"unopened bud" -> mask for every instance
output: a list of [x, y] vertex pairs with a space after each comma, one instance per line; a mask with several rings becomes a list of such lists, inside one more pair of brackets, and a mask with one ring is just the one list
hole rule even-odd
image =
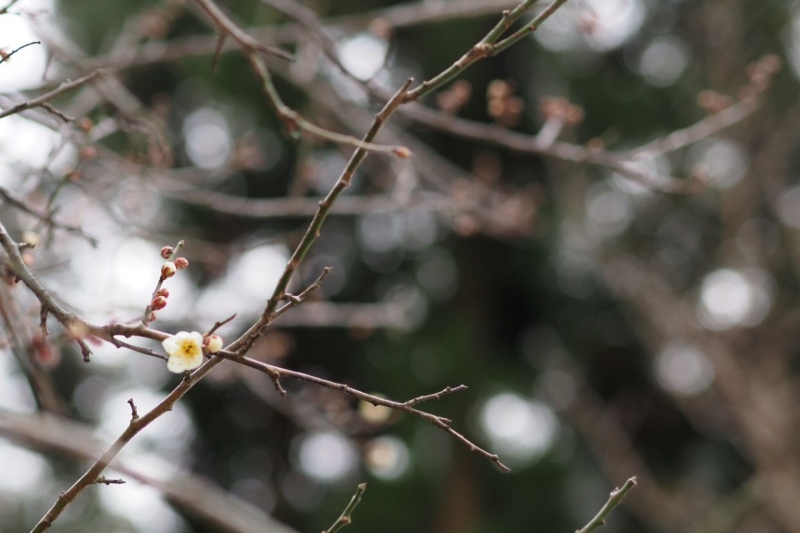
[[156, 296], [161, 296], [165, 298], [167, 298], [169, 297], [169, 293], [168, 289], [164, 288], [160, 288], [156, 293]]
[[223, 339], [219, 335], [213, 334], [205, 337], [204, 342], [205, 351], [208, 353], [213, 353], [217, 352], [223, 348]]
[[166, 261], [163, 265], [161, 269], [161, 278], [166, 279], [172, 277], [176, 273], [177, 269], [175, 263], [170, 261]]
[[39, 234], [31, 230], [27, 230], [22, 233], [21, 240], [23, 242], [28, 243], [35, 247], [40, 241]]
[[169, 260], [174, 251], [174, 248], [170, 246], [164, 246], [161, 250], [160, 254], [162, 258]]
[[83, 146], [80, 150], [79, 154], [82, 159], [96, 159], [98, 155], [98, 152], [96, 147], [89, 145]]
[[160, 310], [166, 307], [167, 303], [167, 299], [163, 296], [156, 296], [151, 302], [150, 306], [152, 310]]
[[396, 156], [402, 159], [408, 159], [412, 157], [412, 151], [405, 147], [396, 147], [393, 152]]
[[174, 260], [175, 267], [179, 270], [182, 270], [188, 267], [189, 263], [187, 259], [182, 257], [179, 257]]
[[83, 117], [78, 120], [78, 125], [81, 130], [87, 133], [93, 128], [94, 124], [91, 118], [87, 117]]

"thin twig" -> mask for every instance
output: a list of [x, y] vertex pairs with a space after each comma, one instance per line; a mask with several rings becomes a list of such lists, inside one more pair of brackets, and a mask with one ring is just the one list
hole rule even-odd
[[87, 234], [79, 227], [60, 223], [53, 219], [53, 215], [38, 210], [30, 206], [21, 199], [3, 187], [0, 187], [0, 199], [10, 205], [35, 217], [43, 222], [46, 226], [58, 228], [81, 237], [87, 240], [93, 246], [97, 246], [97, 240]]
[[152, 422], [163, 414], [171, 410], [173, 405], [190, 390], [192, 386], [223, 360], [219, 358], [215, 358], [205, 363], [191, 374], [188, 374], [170, 394], [148, 413], [138, 418], [132, 418], [127, 428], [120, 436], [86, 472], [68, 489], [61, 493], [53, 505], [31, 531], [31, 533], [41, 533], [47, 530], [73, 500], [87, 487], [95, 483], [103, 471], [129, 441]]
[[753, 113], [759, 107], [751, 101], [742, 101], [714, 114], [710, 115], [686, 128], [675, 131], [666, 136], [634, 149], [629, 152], [632, 156], [655, 157], [676, 151], [707, 138], [720, 131], [742, 121]]
[[616, 488], [611, 492], [608, 500], [595, 517], [581, 529], [576, 531], [576, 533], [588, 533], [601, 526], [605, 525], [605, 520], [613, 509], [619, 505], [624, 500], [625, 496], [637, 483], [636, 477], [630, 477], [621, 488]]
[[[30, 46], [35, 45], [41, 44], [41, 41], [34, 41], [25, 44], [17, 48], [10, 52], [6, 53], [4, 52], [0, 53], [0, 64], [9, 61], [11, 57], [20, 51]], [[9, 5], [4, 9], [8, 9]]]
[[432, 400], [438, 400], [442, 397], [446, 395], [466, 390], [468, 389], [468, 386], [462, 384], [456, 387], [447, 387], [441, 391], [436, 393], [420, 396], [412, 399], [405, 402], [405, 405], [412, 407], [420, 403]]
[[223, 45], [224, 45], [226, 37], [226, 33], [220, 33], [218, 37], [216, 49], [212, 57], [212, 72], [217, 72], [218, 63]]
[[396, 146], [387, 146], [373, 143], [369, 140], [360, 140], [352, 136], [331, 131], [316, 125], [305, 119], [298, 113], [285, 104], [274, 86], [271, 76], [259, 53], [262, 45], [234, 23], [212, 0], [195, 0], [210, 18], [221, 33], [229, 36], [238, 43], [250, 63], [252, 69], [262, 83], [262, 87], [269, 103], [278, 116], [289, 134], [293, 134], [299, 130], [330, 141], [372, 151], [392, 154], [402, 157], [406, 157], [411, 154], [407, 148]]
[[[193, 205], [204, 207], [218, 212], [240, 217], [267, 219], [274, 218], [313, 216], [317, 210], [322, 197], [251, 198], [236, 196], [198, 188], [187, 188], [182, 184], [183, 188], [175, 190], [161, 189], [159, 192], [168, 198]], [[452, 197], [442, 194], [427, 194], [419, 193], [400, 201], [392, 195], [385, 194], [368, 196], [343, 196], [331, 211], [330, 215], [360, 215], [366, 213], [404, 211], [410, 209], [437, 212], [448, 212], [455, 207]]]
[[286, 305], [277, 309], [274, 314], [275, 319], [290, 309], [296, 307], [301, 303], [313, 292], [320, 288], [322, 282], [327, 275], [332, 271], [332, 267], [324, 267], [322, 272], [315, 281], [298, 295], [284, 294], [282, 299], [288, 302]]
[[41, 284], [28, 267], [20, 254], [18, 244], [14, 242], [0, 221], [0, 244], [8, 256], [12, 269], [17, 277], [35, 294], [43, 308], [40, 314], [52, 313], [64, 327], [69, 335], [79, 346], [83, 355], [84, 361], [88, 362], [92, 352], [81, 337], [82, 333], [89, 328], [88, 324], [72, 313], [65, 310], [57, 304], [49, 293]]
[[410, 102], [415, 101], [452, 80], [474, 63], [482, 59], [496, 54], [517, 42], [520, 38], [513, 40], [517, 34], [523, 31], [525, 35], [536, 30], [538, 26], [560, 7], [567, 0], [557, 0], [521, 30], [505, 40], [497, 42], [500, 37], [508, 30], [511, 24], [517, 20], [527, 11], [531, 9], [538, 0], [525, 0], [512, 10], [504, 12], [501, 19], [487, 35], [471, 48], [458, 60], [439, 74], [429, 80], [424, 81], [418, 86], [412, 90], [408, 91], [404, 97], [404, 102]]
[[0, 15], [7, 14], [9, 11], [19, 0], [11, 0], [6, 6], [1, 9], [0, 10]]
[[[32, 340], [23, 337], [25, 329], [17, 307], [13, 299], [8, 293], [7, 287], [1, 286], [0, 291], [0, 317], [7, 334], [6, 338], [12, 353], [17, 360], [18, 365], [25, 375], [34, 398], [39, 409], [62, 415], [68, 412], [63, 399], [60, 395], [50, 376], [42, 366], [32, 346]], [[46, 342], [44, 336], [40, 342]]]
[[[398, 402], [364, 392], [345, 384], [331, 381], [304, 373], [272, 365], [246, 357], [241, 356], [229, 351], [221, 351], [216, 354], [220, 357], [235, 361], [265, 373], [274, 381], [285, 378], [303, 381], [341, 392], [349, 396], [365, 401], [374, 405], [381, 405], [399, 411], [405, 412], [427, 421], [444, 430], [463, 443], [472, 451], [495, 463], [503, 473], [511, 472], [509, 468], [501, 462], [498, 456], [487, 451], [478, 446], [466, 437], [451, 427], [452, 420], [417, 409], [407, 402]], [[463, 388], [455, 387], [453, 391]]]
[[[306, 232], [298, 244], [278, 282], [274, 291], [268, 302], [260, 320], [232, 344], [232, 349], [241, 353], [245, 353], [268, 327], [274, 319], [274, 314], [277, 309], [294, 274], [308, 251], [320, 235], [321, 228], [337, 199], [349, 186], [355, 172], [368, 154], [366, 148], [358, 148], [352, 155], [348, 163], [335, 184], [325, 199], [320, 202], [317, 210]], [[382, 110], [376, 115], [370, 128], [362, 140], [368, 142], [372, 140], [397, 107], [401, 105], [406, 91], [413, 80], [409, 78], [386, 104]]]
[[230, 322], [236, 318], [237, 314], [234, 314], [229, 317], [221, 321], [218, 321], [208, 330], [207, 335], [211, 335], [212, 334], [218, 329], [224, 325]]
[[545, 21], [557, 11], [568, 0], [554, 0], [551, 4], [540, 13], [530, 22], [510, 36], [493, 45], [492, 50], [492, 55], [507, 49], [526, 37], [531, 33], [536, 31], [541, 25]]
[[[169, 500], [170, 504], [221, 532], [234, 533], [260, 533], [269, 532], [296, 533], [294, 529], [276, 520], [255, 506], [246, 504], [240, 499], [203, 478], [173, 464], [168, 477], [154, 472], [138, 461], [126, 462], [115, 460], [114, 470], [125, 477], [150, 486]], [[94, 461], [102, 454], [103, 448], [95, 435], [95, 428], [57, 416], [41, 413], [36, 414], [11, 412], [0, 408], [0, 434], [15, 441], [21, 446], [79, 461]]]
[[0, 112], [0, 118], [2, 118], [19, 113], [28, 109], [42, 105], [76, 88], [91, 82], [106, 73], [103, 69], [98, 69], [87, 75], [72, 81], [64, 82], [55, 89], [38, 97], [28, 101], [17, 104], [10, 108]]
[[116, 484], [123, 484], [127, 483], [124, 480], [120, 479], [110, 479], [103, 477], [105, 476], [99, 476], [94, 482], [94, 484], [103, 484], [107, 485]]
[[67, 114], [48, 103], [44, 103], [39, 106], [41, 107], [50, 113], [58, 117], [66, 123], [75, 122], [75, 118]]
[[[420, 1], [400, 4], [367, 12], [335, 17], [323, 20], [324, 27], [362, 31], [374, 20], [385, 21], [389, 27], [397, 29], [463, 18], [495, 15], [499, 10], [512, 8], [520, 3], [514, 0], [494, 0], [490, 3], [483, 0], [452, 0], [445, 2]], [[78, 65], [84, 70], [103, 67], [119, 72], [130, 67], [138, 67], [156, 63], [176, 61], [185, 58], [213, 55], [217, 50], [218, 36], [193, 36], [169, 41], [150, 41], [115, 51], [108, 55], [86, 59]], [[268, 40], [273, 43], [293, 44], [306, 36], [299, 24], [283, 24], [247, 28], [248, 33], [258, 41]], [[219, 52], [230, 53], [239, 49], [236, 43], [226, 42]]]
[[365, 482], [358, 485], [355, 493], [348, 504], [345, 508], [342, 513], [332, 526], [322, 533], [334, 533], [343, 527], [349, 525], [352, 521], [352, 513], [359, 504], [366, 489], [367, 485]]
[[131, 398], [126, 402], [130, 405], [131, 411], [131, 421], [136, 420], [139, 418], [138, 411], [133, 399]]
[[108, 341], [109, 342], [118, 348], [124, 348], [140, 353], [153, 357], [167, 361], [168, 357], [162, 354], [157, 353], [151, 349], [138, 346], [122, 341], [112, 336]]

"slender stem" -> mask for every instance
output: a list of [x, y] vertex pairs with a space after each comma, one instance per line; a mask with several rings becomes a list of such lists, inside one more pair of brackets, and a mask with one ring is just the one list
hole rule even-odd
[[[39, 41], [33, 41], [35, 42], [30, 42], [23, 45], [19, 47], [8, 53], [3, 53], [0, 57], [0, 64], [9, 61], [11, 57], [23, 49], [33, 45], [37, 45], [42, 43]], [[12, 5], [18, 0], [15, 0], [12, 4], [3, 9], [0, 14], [4, 14], [7, 9]]]
[[637, 483], [636, 477], [630, 477], [621, 488], [616, 488], [611, 492], [608, 500], [595, 517], [581, 529], [576, 531], [576, 533], [588, 533], [605, 524], [605, 520], [614, 508], [618, 506], [624, 499], [628, 491], [635, 487]]
[[[153, 315], [152, 302], [156, 297], [158, 292], [161, 288], [166, 278], [161, 274], [155, 288], [151, 294], [150, 301], [146, 307], [141, 320], [141, 325], [146, 328], [153, 320]], [[180, 240], [173, 249], [166, 261], [173, 261], [182, 247], [184, 246], [184, 241]]]
[[103, 471], [129, 441], [152, 422], [163, 414], [171, 410], [173, 405], [182, 397], [204, 376], [224, 359], [213, 358], [185, 378], [169, 395], [150, 411], [141, 417], [132, 418], [127, 428], [120, 436], [92, 466], [68, 489], [61, 493], [54, 504], [30, 532], [33, 533], [42, 533], [47, 530], [66, 508], [83, 490], [97, 481]]
[[540, 24], [564, 4], [568, 0], [556, 0], [532, 21], [506, 39], [496, 42], [508, 28], [539, 0], [525, 0], [515, 8], [509, 11], [505, 11], [500, 21], [484, 38], [471, 48], [456, 62], [436, 76], [423, 82], [413, 90], [407, 92], [405, 98], [406, 102], [417, 100], [426, 94], [444, 85], [456, 77], [468, 67], [483, 58], [495, 55], [519, 41], [526, 35], [536, 30]]
[[352, 519], [351, 515], [354, 510], [359, 504], [366, 489], [367, 485], [366, 483], [362, 483], [357, 486], [356, 491], [352, 498], [339, 517], [330, 528], [322, 533], [334, 533], [341, 528], [351, 523]]
[[305, 119], [298, 113], [285, 104], [274, 85], [270, 74], [260, 55], [262, 45], [238, 26], [211, 0], [194, 0], [212, 20], [214, 24], [222, 34], [227, 34], [238, 43], [250, 63], [252, 69], [262, 82], [263, 89], [268, 101], [289, 134], [294, 136], [298, 131], [307, 133], [334, 142], [354, 146], [360, 150], [364, 149], [378, 152], [389, 153], [404, 157], [408, 150], [403, 147], [378, 145], [366, 140], [360, 140], [352, 136], [338, 133], [321, 127]]
[[42, 105], [62, 95], [63, 94], [88, 83], [105, 74], [105, 70], [99, 69], [87, 75], [72, 81], [64, 82], [55, 89], [38, 97], [28, 101], [20, 103], [6, 110], [0, 112], [0, 118], [19, 113], [28, 109]]
[[545, 21], [559, 9], [568, 0], [554, 0], [552, 3], [529, 23], [522, 28], [493, 46], [493, 54], [498, 53], [512, 46], [524, 38], [531, 33], [536, 31], [544, 21]]
[[[295, 250], [279, 280], [273, 293], [268, 302], [261, 319], [231, 345], [231, 349], [240, 353], [245, 353], [253, 344], [274, 319], [274, 314], [283, 298], [290, 282], [303, 259], [315, 241], [319, 238], [322, 227], [335, 202], [349, 185], [355, 172], [368, 153], [365, 148], [361, 147], [355, 150], [345, 168], [334, 186], [326, 197], [321, 202], [308, 228]], [[370, 128], [363, 138], [363, 142], [368, 142], [375, 138], [383, 125], [396, 108], [401, 105], [406, 91], [413, 80], [409, 78], [398, 91], [392, 96], [381, 111], [376, 115]]]

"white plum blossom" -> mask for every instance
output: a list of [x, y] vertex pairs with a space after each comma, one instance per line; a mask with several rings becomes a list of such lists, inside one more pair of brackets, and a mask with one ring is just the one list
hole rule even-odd
[[165, 339], [162, 344], [169, 356], [168, 365], [168, 370], [174, 373], [180, 373], [197, 368], [203, 363], [203, 338], [202, 333], [181, 331]]

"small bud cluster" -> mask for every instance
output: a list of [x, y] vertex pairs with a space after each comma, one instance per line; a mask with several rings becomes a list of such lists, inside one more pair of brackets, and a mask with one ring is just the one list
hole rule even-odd
[[94, 123], [91, 118], [87, 117], [83, 117], [78, 119], [77, 123], [79, 127], [83, 132], [88, 133], [93, 129]]
[[[189, 261], [183, 257], [172, 258], [176, 252], [175, 248], [168, 246], [164, 246], [160, 252], [160, 256], [167, 261], [161, 266], [161, 276], [158, 285], [165, 280], [174, 276], [178, 270], [186, 269], [189, 265]], [[148, 309], [147, 318], [149, 322], [155, 321], [157, 319], [155, 312], [164, 309], [168, 303], [169, 291], [165, 288], [159, 288], [151, 301]]]
[[79, 153], [80, 158], [86, 160], [95, 160], [98, 156], [98, 152], [97, 148], [91, 145], [87, 145], [80, 148]]
[[[748, 64], [746, 71], [748, 82], [737, 90], [736, 98], [740, 103], [755, 104], [760, 94], [766, 91], [771, 85], [772, 79], [782, 68], [781, 59], [775, 55], [768, 55], [755, 62]], [[698, 93], [698, 105], [704, 110], [712, 114], [718, 113], [734, 105], [735, 101], [733, 97], [709, 90]]]
[[489, 85], [487, 89], [487, 98], [488, 102], [487, 109], [488, 114], [498, 123], [503, 126], [510, 127], [518, 124], [521, 114], [524, 109], [525, 105], [524, 101], [521, 97], [512, 95], [516, 88], [512, 82], [501, 80], [494, 80]]
[[553, 119], [562, 121], [566, 126], [575, 126], [581, 123], [584, 118], [584, 112], [583, 108], [570, 102], [566, 98], [558, 97], [545, 97], [540, 100], [540, 110], [542, 115], [545, 120], [551, 120]]
[[[167, 261], [162, 265], [161, 272], [161, 276], [162, 280], [164, 280], [174, 276], [177, 270], [181, 270], [185, 269], [190, 265], [187, 259], [182, 257], [178, 257], [171, 261]], [[164, 254], [164, 249], [162, 249], [162, 257]]]
[[444, 112], [450, 114], [456, 114], [467, 104], [472, 94], [472, 87], [469, 81], [463, 80], [458, 80], [452, 84], [450, 88], [437, 94], [436, 98], [436, 102], [439, 108]]

